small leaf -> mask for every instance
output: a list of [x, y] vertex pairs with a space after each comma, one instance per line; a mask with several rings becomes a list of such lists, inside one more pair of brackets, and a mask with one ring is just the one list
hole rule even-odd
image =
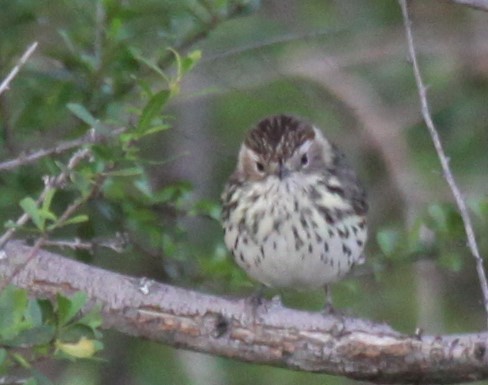
[[81, 214], [70, 218], [63, 223], [63, 225], [68, 225], [81, 223], [85, 222], [89, 220], [89, 216], [87, 215]]
[[26, 291], [10, 285], [0, 292], [0, 340], [6, 341], [10, 340], [16, 336], [21, 332], [31, 326], [30, 322], [26, 322], [24, 319], [24, 315], [28, 305], [28, 297]]
[[144, 171], [139, 167], [132, 167], [130, 168], [126, 168], [124, 169], [107, 172], [106, 175], [120, 177], [140, 176]]
[[459, 272], [463, 266], [463, 260], [460, 254], [453, 252], [447, 251], [447, 250], [442, 252], [439, 258], [439, 263], [441, 266], [454, 272]]
[[42, 317], [42, 311], [39, 302], [35, 299], [30, 299], [26, 310], [25, 318], [30, 321], [33, 326], [39, 326], [41, 325], [43, 320]]
[[448, 226], [448, 219], [447, 210], [445, 206], [438, 204], [433, 204], [429, 206], [428, 210], [429, 216], [433, 219], [437, 229], [443, 232], [447, 232]]
[[96, 127], [99, 125], [99, 121], [83, 106], [81, 104], [73, 103], [67, 103], [67, 108], [78, 118], [92, 127]]
[[157, 115], [161, 113], [162, 108], [168, 100], [170, 96], [170, 90], [162, 90], [151, 97], [151, 98], [144, 108], [142, 112], [140, 120], [139, 119], [138, 129], [141, 133], [146, 134], [146, 130], [150, 127], [152, 121]]
[[73, 296], [69, 298], [58, 294], [57, 297], [58, 325], [62, 326], [66, 324], [73, 319], [86, 303], [87, 297], [85, 293], [81, 292], [76, 292]]
[[7, 345], [10, 346], [26, 347], [31, 346], [41, 345], [50, 343], [54, 339], [56, 332], [54, 325], [42, 325], [40, 326], [25, 330], [13, 339], [8, 341]]
[[103, 318], [102, 320], [101, 310], [99, 306], [96, 306], [92, 309], [80, 319], [79, 319], [77, 323], [83, 325], [88, 326], [94, 332], [96, 332], [96, 329], [100, 327], [102, 324]]
[[68, 355], [77, 358], [89, 358], [93, 356], [97, 351], [101, 349], [102, 345], [99, 341], [91, 339], [87, 339], [86, 337], [81, 337], [79, 341], [75, 343], [67, 343], [59, 341], [56, 341], [56, 348]]
[[46, 211], [50, 211], [52, 200], [56, 192], [56, 190], [52, 188], [51, 188], [47, 190], [45, 197], [42, 203], [42, 210]]
[[382, 252], [387, 256], [391, 256], [397, 249], [399, 245], [400, 237], [399, 233], [394, 230], [382, 230], [377, 233], [376, 239], [379, 246]]
[[164, 79], [169, 84], [169, 80], [165, 73], [155, 64], [149, 60], [143, 57], [138, 50], [133, 47], [132, 46], [129, 50], [133, 57], [135, 59], [146, 65], [147, 67], [151, 69]]
[[198, 62], [201, 59], [202, 53], [200, 50], [195, 50], [191, 52], [187, 55], [187, 56], [181, 59], [181, 75], [184, 75], [194, 67]]
[[44, 220], [41, 215], [36, 203], [31, 197], [26, 197], [20, 201], [20, 205], [24, 212], [29, 215], [36, 227], [42, 231], [43, 229], [44, 231]]

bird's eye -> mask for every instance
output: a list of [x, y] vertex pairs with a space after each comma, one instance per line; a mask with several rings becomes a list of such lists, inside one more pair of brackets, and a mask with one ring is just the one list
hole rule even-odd
[[306, 166], [308, 163], [309, 162], [307, 154], [303, 154], [301, 158], [301, 162], [302, 166]]
[[263, 163], [259, 162], [256, 162], [256, 168], [260, 173], [264, 172], [264, 167]]

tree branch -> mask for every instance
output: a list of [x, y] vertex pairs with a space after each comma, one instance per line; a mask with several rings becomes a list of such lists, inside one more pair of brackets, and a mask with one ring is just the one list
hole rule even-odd
[[448, 0], [451, 2], [458, 4], [467, 6], [476, 9], [486, 11], [488, 11], [488, 0]]
[[45, 157], [56, 154], [60, 154], [69, 150], [80, 147], [86, 144], [93, 144], [102, 142], [111, 138], [115, 138], [122, 133], [127, 130], [124, 126], [120, 128], [115, 128], [108, 132], [99, 133], [93, 128], [88, 131], [85, 135], [79, 138], [72, 140], [58, 143], [51, 148], [35, 150], [35, 151], [29, 154], [22, 154], [15, 158], [7, 161], [0, 162], [0, 171], [10, 170], [28, 164], [36, 162]]
[[[425, 384], [435, 382], [450, 383], [488, 379], [488, 356], [486, 349], [488, 333], [440, 336], [409, 336], [398, 333], [386, 325], [359, 319], [331, 316], [289, 309], [269, 301], [258, 309], [254, 318], [246, 300], [226, 299], [162, 284], [148, 280], [125, 276], [80, 263], [40, 249], [35, 256], [13, 280], [14, 284], [27, 289], [35, 296], [53, 298], [57, 292], [68, 295], [80, 290], [87, 293], [91, 302], [101, 304], [105, 327], [117, 329], [121, 332], [178, 347], [260, 364], [265, 364], [299, 370], [325, 373], [381, 383], [412, 383]], [[24, 265], [33, 249], [17, 241], [9, 241], [0, 255], [0, 281], [7, 279], [19, 265]]]
[[488, 324], [488, 284], [485, 272], [482, 258], [479, 251], [472, 223], [465, 200], [456, 182], [449, 165], [449, 160], [445, 153], [442, 143], [431, 116], [427, 96], [426, 88], [423, 82], [418, 64], [411, 26], [411, 22], [408, 11], [407, 0], [399, 0], [403, 16], [409, 54], [411, 59], [415, 79], [419, 95], [422, 115], [432, 140], [440, 162], [443, 174], [452, 192], [463, 222], [467, 239], [468, 246], [476, 262], [476, 268], [483, 296], [484, 305]]
[[0, 85], [0, 93], [1, 95], [4, 91], [9, 89], [9, 85], [12, 80], [17, 74], [20, 70], [23, 65], [24, 65], [35, 50], [37, 48], [38, 44], [37, 42], [33, 42], [27, 49], [19, 60], [17, 64], [10, 72]]

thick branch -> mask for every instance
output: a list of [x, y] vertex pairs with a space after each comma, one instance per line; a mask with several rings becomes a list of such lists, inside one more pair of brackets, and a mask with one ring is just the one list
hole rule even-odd
[[[478, 380], [488, 378], [488, 355], [486, 351], [488, 333], [444, 336], [426, 336], [420, 337], [403, 335], [386, 326], [359, 319], [327, 316], [284, 308], [278, 304], [267, 303], [259, 308], [254, 318], [245, 300], [226, 299], [118, 274], [80, 263], [46, 251], [41, 250], [12, 281], [17, 285], [26, 288], [36, 296], [51, 298], [57, 293], [69, 294], [80, 290], [86, 292], [92, 302], [101, 304], [105, 327], [170, 345], [251, 362], [307, 371], [319, 372], [382, 383], [443, 383]], [[0, 282], [10, 276], [17, 266], [24, 264], [32, 249], [16, 241], [10, 241], [0, 255]]]

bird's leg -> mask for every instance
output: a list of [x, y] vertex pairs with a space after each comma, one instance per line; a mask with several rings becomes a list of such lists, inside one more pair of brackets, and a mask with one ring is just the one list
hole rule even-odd
[[261, 305], [263, 304], [264, 296], [265, 285], [264, 284], [260, 284], [256, 290], [254, 292], [248, 299], [248, 300], [254, 311]]
[[250, 312], [253, 324], [257, 324], [257, 312], [259, 307], [263, 304], [264, 296], [264, 292], [265, 286], [261, 283], [258, 288], [251, 296], [246, 299], [246, 307], [248, 307], [248, 311]]
[[325, 284], [327, 285], [324, 285], [325, 299], [325, 303], [323, 311], [324, 316], [325, 315], [330, 315], [335, 313], [335, 309], [333, 308], [332, 301], [332, 294], [329, 285]]

